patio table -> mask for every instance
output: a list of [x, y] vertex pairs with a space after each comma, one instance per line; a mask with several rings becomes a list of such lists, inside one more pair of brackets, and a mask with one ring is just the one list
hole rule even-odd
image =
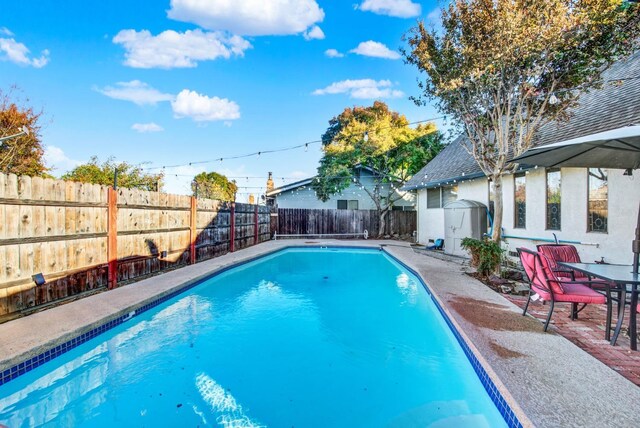
[[589, 276], [599, 278], [619, 285], [620, 298], [618, 314], [618, 319], [611, 344], [615, 345], [623, 322], [626, 303], [626, 293], [630, 290], [630, 309], [629, 324], [630, 346], [632, 350], [637, 350], [636, 317], [638, 301], [638, 285], [640, 285], [640, 274], [634, 273], [632, 265], [617, 265], [593, 263], [581, 263], [559, 262], [558, 265], [577, 271], [581, 272]]

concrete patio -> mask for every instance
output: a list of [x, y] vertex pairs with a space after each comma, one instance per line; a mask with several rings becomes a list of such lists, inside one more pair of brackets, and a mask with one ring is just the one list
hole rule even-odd
[[[640, 388], [562, 336], [553, 332], [543, 334], [540, 322], [532, 317], [522, 317], [519, 307], [467, 275], [464, 266], [415, 253], [408, 243], [392, 241], [339, 241], [335, 240], [285, 241], [268, 242], [106, 292], [63, 305], [0, 325], [0, 359], [0, 371], [29, 358], [133, 310], [188, 283], [196, 281], [237, 262], [245, 261], [291, 245], [380, 246], [418, 272], [454, 323], [470, 343], [492, 378], [525, 426], [556, 427], [581, 427], [590, 426], [605, 427], [638, 426], [640, 421], [637, 405], [640, 400]], [[561, 319], [565, 315], [559, 312], [553, 319]], [[602, 344], [604, 350], [610, 345]]]

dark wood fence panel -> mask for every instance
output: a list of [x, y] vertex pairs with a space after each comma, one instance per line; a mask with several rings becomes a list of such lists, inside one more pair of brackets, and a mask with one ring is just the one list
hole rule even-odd
[[[290, 209], [278, 208], [277, 213], [277, 226], [276, 231], [278, 235], [322, 235], [363, 233], [366, 229], [370, 236], [376, 236], [379, 230], [380, 220], [377, 210], [347, 210], [325, 209]], [[417, 226], [417, 211], [391, 211], [386, 214], [384, 235], [412, 235]]]
[[[271, 239], [270, 207], [193, 198], [188, 196], [121, 188], [114, 190], [108, 187], [66, 181], [0, 174], [0, 318], [52, 302], [104, 288], [118, 286], [167, 270], [214, 257]], [[42, 272], [47, 280], [44, 285], [36, 286], [31, 276]], [[235, 229], [231, 231], [231, 213], [235, 209]], [[113, 214], [111, 223], [108, 214]]]

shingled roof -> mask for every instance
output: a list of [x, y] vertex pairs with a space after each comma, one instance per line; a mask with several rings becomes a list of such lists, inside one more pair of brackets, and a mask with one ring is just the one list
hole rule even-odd
[[[570, 120], [552, 122], [542, 127], [535, 138], [534, 147], [575, 138], [634, 124], [640, 124], [640, 108], [638, 104], [640, 97], [640, 50], [628, 58], [615, 64], [603, 74], [604, 86], [600, 89], [596, 89], [582, 95], [579, 100], [579, 105], [572, 110]], [[403, 190], [438, 187], [454, 180], [476, 178], [484, 175], [475, 161], [462, 144], [466, 137], [461, 136], [452, 142], [436, 157], [404, 185]]]

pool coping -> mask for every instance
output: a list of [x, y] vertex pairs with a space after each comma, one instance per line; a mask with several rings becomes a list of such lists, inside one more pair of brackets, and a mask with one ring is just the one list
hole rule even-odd
[[[110, 315], [73, 329], [62, 335], [33, 347], [26, 351], [0, 361], [0, 386], [67, 352], [101, 334], [151, 309], [213, 277], [235, 268], [289, 249], [302, 248], [341, 248], [379, 250], [413, 274], [420, 281], [458, 342], [486, 391], [509, 427], [534, 426], [495, 372], [438, 297], [429, 286], [424, 277], [415, 269], [398, 257], [385, 249], [385, 243], [378, 241], [354, 244], [347, 241], [333, 242], [317, 242], [305, 244], [290, 241], [280, 242], [279, 246], [250, 254], [245, 257], [237, 257], [229, 263], [224, 261], [215, 268], [203, 270], [191, 278], [125, 307]], [[118, 290], [125, 290], [136, 286], [131, 284], [116, 290], [95, 296], [103, 296]], [[87, 302], [93, 296], [69, 304]], [[4, 325], [29, 318], [10, 321]], [[150, 278], [139, 283], [143, 283], [154, 280]], [[46, 314], [40, 316], [46, 316], [47, 310], [38, 314]], [[199, 264], [200, 266], [212, 260]]]

